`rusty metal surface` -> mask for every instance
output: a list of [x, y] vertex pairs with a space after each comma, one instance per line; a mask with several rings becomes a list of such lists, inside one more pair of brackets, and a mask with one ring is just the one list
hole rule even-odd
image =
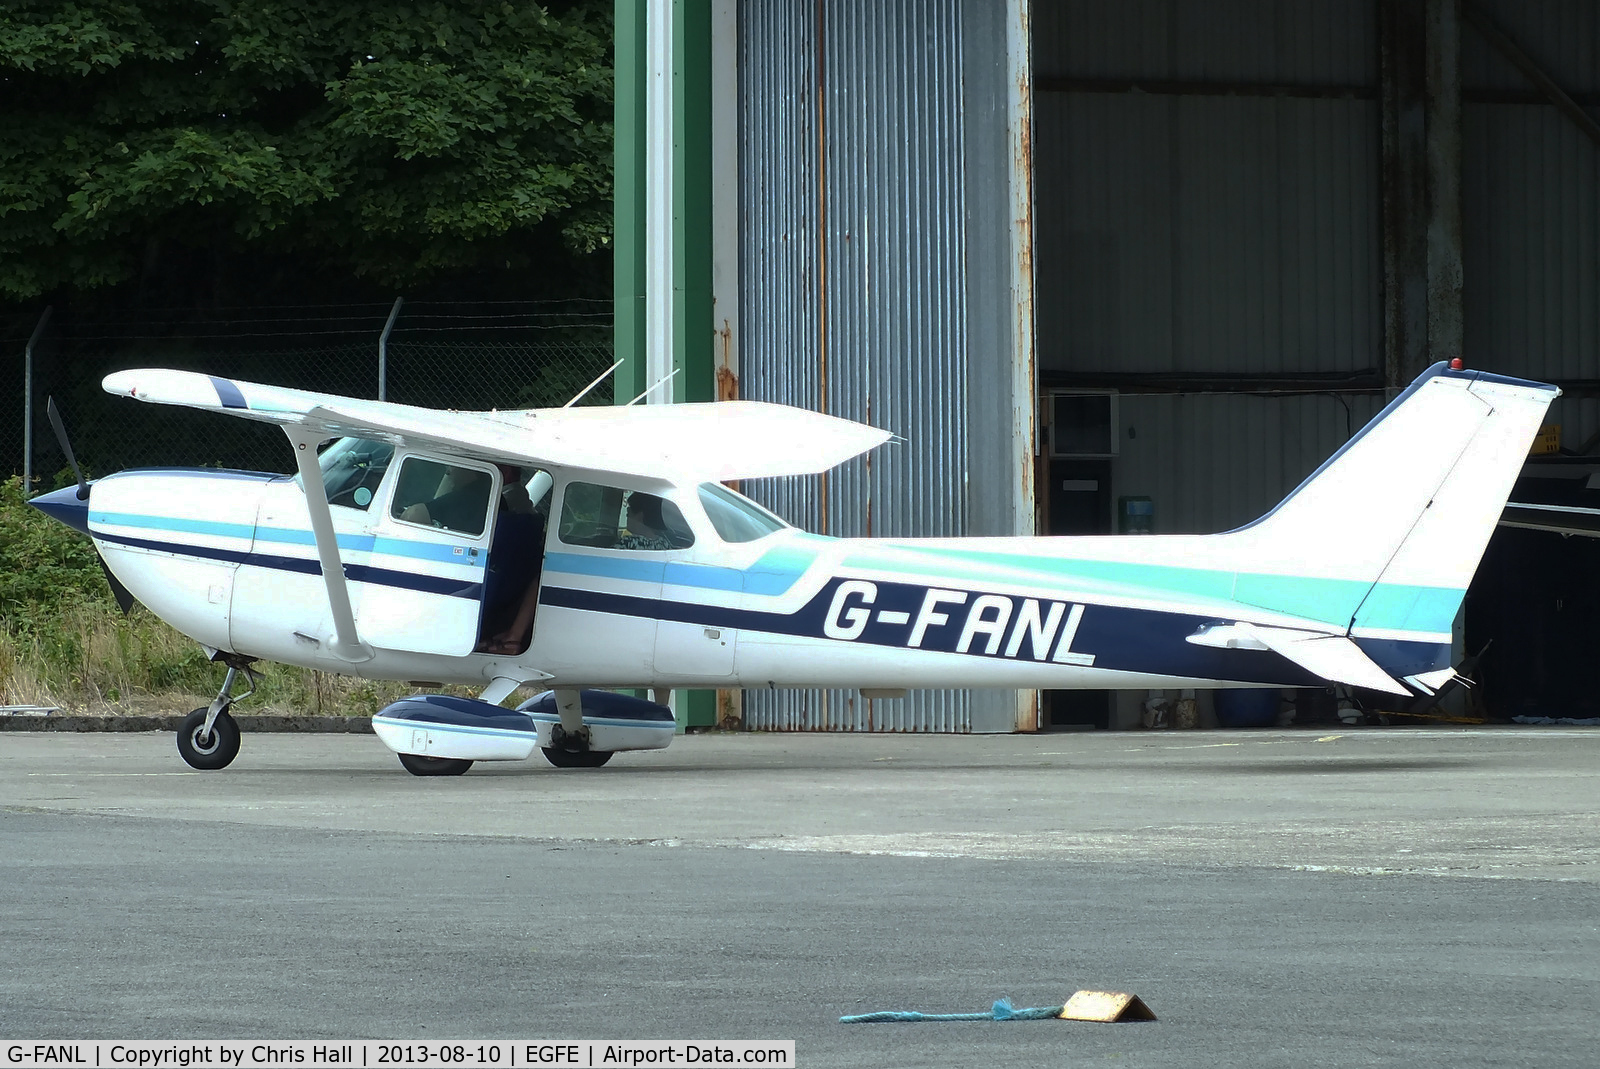
[[[1006, 33], [1007, 117], [1010, 148], [1011, 279], [1012, 351], [1011, 381], [1013, 490], [1009, 533], [1030, 534], [1043, 530], [1042, 498], [1037, 477], [1039, 394], [1035, 256], [1034, 120], [1033, 13], [1031, 0], [1008, 0]], [[1017, 690], [1010, 710], [1016, 731], [1034, 731], [1040, 727], [1041, 700], [1038, 690]], [[979, 706], [979, 716], [991, 712]]]

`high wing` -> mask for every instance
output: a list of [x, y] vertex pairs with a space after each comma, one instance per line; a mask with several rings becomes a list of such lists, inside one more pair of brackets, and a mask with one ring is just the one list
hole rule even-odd
[[[746, 401], [579, 410], [571, 409], [494, 412], [452, 412], [296, 390], [171, 369], [138, 369], [111, 374], [102, 381], [106, 392], [148, 402], [178, 405], [281, 425], [294, 449], [336, 635], [331, 649], [351, 663], [372, 659], [374, 650], [359, 636], [315, 446], [326, 438], [349, 435], [495, 461], [536, 464], [662, 480], [718, 481], [822, 472], [885, 442], [890, 433], [856, 423], [787, 407]], [[511, 692], [523, 680], [497, 677], [483, 697], [493, 703]]]
[[164, 369], [140, 369], [115, 373], [102, 380], [106, 392], [149, 402], [178, 405], [301, 429], [328, 437], [357, 436], [483, 458], [654, 478], [719, 481], [819, 473], [887, 442], [891, 433], [847, 420], [785, 406], [749, 401], [641, 406], [470, 412], [443, 411], [258, 384], [198, 373]]

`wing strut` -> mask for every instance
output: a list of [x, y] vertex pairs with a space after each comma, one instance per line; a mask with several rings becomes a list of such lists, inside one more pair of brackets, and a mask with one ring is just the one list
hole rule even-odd
[[301, 426], [287, 425], [283, 428], [293, 447], [304, 490], [304, 493], [337, 637], [330, 647], [335, 655], [349, 662], [368, 661], [374, 656], [372, 648], [360, 640], [356, 627], [347, 585], [319, 464], [316, 447], [326, 436], [324, 432]]

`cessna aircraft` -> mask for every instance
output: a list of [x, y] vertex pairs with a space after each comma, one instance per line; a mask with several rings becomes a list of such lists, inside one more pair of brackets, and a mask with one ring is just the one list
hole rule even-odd
[[[448, 412], [292, 390], [179, 370], [131, 370], [104, 379], [108, 393], [281, 425], [297, 462], [298, 476], [206, 469], [129, 470], [33, 499], [34, 506], [90, 534], [122, 599], [137, 599], [228, 667], [218, 698], [186, 719], [177, 742], [194, 768], [224, 768], [239, 750], [233, 687], [259, 658], [374, 679], [426, 680], [481, 688], [476, 699], [429, 694], [397, 702], [372, 720], [376, 733], [416, 775], [460, 774], [475, 761], [526, 759], [537, 744], [557, 766], [600, 766], [616, 751], [666, 747], [675, 729], [670, 709], [600, 688], [853, 687], [876, 693], [926, 687], [1091, 688], [1300, 687], [1334, 682], [1407, 696], [1428, 695], [1451, 679], [1451, 624], [1556, 387], [1459, 368], [1434, 365], [1272, 511], [1245, 527], [1218, 535], [842, 539], [806, 534], [721, 484], [730, 481], [822, 472], [886, 442], [889, 432], [804, 410], [748, 401], [496, 412]], [[547, 692], [510, 711], [499, 704], [529, 684]]]

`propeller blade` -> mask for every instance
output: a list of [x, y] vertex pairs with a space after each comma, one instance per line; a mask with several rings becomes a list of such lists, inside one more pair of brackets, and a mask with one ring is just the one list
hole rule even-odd
[[85, 500], [89, 497], [90, 489], [82, 471], [76, 460], [61, 418], [52, 396], [47, 401], [47, 415], [58, 442], [77, 480], [78, 485], [77, 496], [78, 500]]
[[117, 604], [124, 615], [129, 615], [133, 606], [137, 603], [134, 596], [110, 570], [104, 559], [100, 557], [99, 561]]

